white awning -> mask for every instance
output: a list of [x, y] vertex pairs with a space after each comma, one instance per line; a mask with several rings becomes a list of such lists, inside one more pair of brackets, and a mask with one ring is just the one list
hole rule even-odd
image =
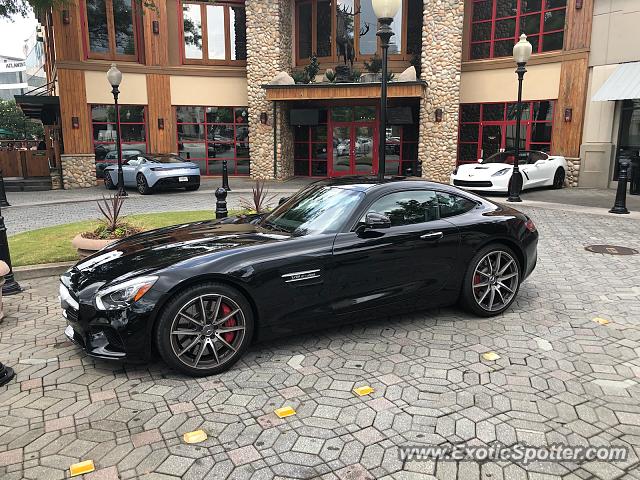
[[613, 73], [600, 88], [592, 98], [592, 101], [608, 101], [634, 99], [640, 99], [640, 62], [632, 62], [619, 65]]

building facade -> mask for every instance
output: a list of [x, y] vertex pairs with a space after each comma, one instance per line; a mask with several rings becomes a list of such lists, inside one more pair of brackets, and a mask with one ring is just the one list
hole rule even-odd
[[22, 94], [28, 87], [25, 74], [26, 64], [24, 59], [4, 55], [0, 55], [0, 100], [13, 100], [14, 96]]
[[[112, 94], [104, 72], [115, 62], [124, 74], [120, 92], [123, 148], [134, 151], [175, 152], [197, 163], [203, 174], [216, 175], [222, 171], [222, 160], [227, 160], [231, 174], [270, 178], [378, 173], [378, 137], [385, 134], [387, 174], [416, 174], [446, 182], [456, 163], [469, 162], [513, 146], [517, 81], [510, 52], [519, 35], [526, 32], [535, 49], [525, 79], [522, 147], [563, 154], [570, 160], [569, 185], [578, 185], [580, 150], [587, 86], [593, 0], [405, 0], [392, 25], [395, 33], [389, 53], [390, 67], [395, 76], [389, 85], [388, 126], [385, 133], [378, 130], [380, 82], [360, 82], [360, 75], [375, 62], [380, 51], [371, 0], [218, 0], [214, 3], [182, 0], [161, 0], [142, 14], [131, 0], [74, 0], [40, 18], [47, 27], [47, 58], [54, 62], [49, 71], [60, 100], [60, 118], [64, 149], [62, 161], [68, 187], [95, 184], [95, 162], [102, 162], [115, 147], [115, 119]], [[319, 69], [312, 83], [298, 85], [282, 79], [281, 71], [298, 78], [317, 59]], [[346, 82], [332, 78], [347, 65]]]

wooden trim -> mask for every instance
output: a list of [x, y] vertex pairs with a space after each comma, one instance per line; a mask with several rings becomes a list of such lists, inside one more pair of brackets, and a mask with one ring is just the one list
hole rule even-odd
[[[52, 47], [52, 53], [55, 53], [54, 59], [65, 60], [81, 60], [82, 58], [80, 45], [82, 45], [82, 23], [85, 17], [82, 8], [81, 3], [85, 1], [82, 0], [79, 4], [78, 0], [70, 0], [66, 7], [69, 11], [70, 23], [65, 25], [62, 21], [62, 9], [52, 9], [49, 14], [51, 16], [52, 28], [46, 28], [47, 33], [47, 37], [55, 37], [53, 42], [46, 42], [47, 49]], [[51, 64], [52, 69], [55, 62], [46, 62]]]
[[[321, 100], [344, 99], [378, 99], [380, 96], [380, 84], [363, 84], [351, 83], [349, 84], [343, 84], [279, 86], [274, 86], [264, 85], [263, 87], [266, 91], [266, 99], [271, 101], [292, 100]], [[397, 82], [388, 85], [388, 98], [405, 98], [410, 97], [421, 98], [424, 94], [426, 87], [424, 82]]]
[[[64, 154], [75, 154], [82, 153], [89, 154], [93, 153], [92, 136], [91, 130], [92, 126], [87, 103], [84, 72], [59, 68], [58, 71], [58, 81], [60, 108], [62, 127], [62, 133], [64, 141]], [[72, 125], [72, 117], [78, 117], [79, 128], [74, 129]]]
[[[148, 142], [148, 150], [155, 153], [168, 153], [174, 151], [174, 139], [175, 135], [174, 130], [175, 125], [174, 118], [174, 110], [171, 105], [170, 78], [168, 75], [155, 74], [148, 74], [146, 79], [148, 102], [148, 116], [147, 120]], [[158, 129], [158, 118], [164, 118], [164, 130]]]
[[582, 8], [578, 10], [575, 8], [576, 0], [569, 0], [567, 3], [567, 12], [565, 32], [565, 50], [571, 51], [572, 50], [589, 49], [591, 38], [594, 3], [594, 0], [584, 0]]
[[132, 21], [134, 41], [134, 55], [120, 54], [116, 54], [115, 33], [115, 25], [113, 15], [113, 0], [105, 0], [105, 12], [107, 19], [107, 25], [109, 41], [109, 52], [105, 53], [101, 53], [91, 52], [90, 45], [88, 27], [88, 11], [86, 7], [86, 0], [78, 0], [84, 4], [81, 9], [82, 21], [82, 32], [84, 52], [84, 58], [89, 59], [93, 59], [117, 61], [140, 61], [142, 57], [141, 46], [142, 43], [141, 38], [143, 29], [139, 19], [139, 13], [135, 2], [132, 1]]
[[[581, 49], [568, 52], [564, 51], [557, 51], [533, 55], [527, 65], [534, 65], [556, 63], [576, 59], [583, 58], [588, 55], [589, 49]], [[487, 59], [468, 61], [462, 63], [462, 72], [473, 71], [493, 70], [513, 67], [515, 70], [515, 65], [511, 57], [504, 57], [496, 59]]]
[[[219, 77], [231, 77], [246, 78], [246, 67], [242, 66], [198, 66], [192, 65], [170, 66], [163, 66], [143, 65], [131, 62], [129, 63], [118, 63], [118, 68], [124, 73], [157, 74], [194, 76]], [[72, 70], [102, 71], [106, 73], [111, 62], [102, 60], [89, 60], [84, 62], [74, 61], [61, 61], [57, 62], [57, 67]]]

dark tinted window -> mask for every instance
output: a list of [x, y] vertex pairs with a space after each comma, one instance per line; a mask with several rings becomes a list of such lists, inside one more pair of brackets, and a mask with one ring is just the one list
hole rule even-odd
[[422, 223], [438, 219], [438, 202], [434, 191], [409, 191], [389, 194], [375, 201], [368, 210], [368, 212], [374, 212], [385, 215], [391, 220], [391, 227]]
[[441, 192], [437, 192], [437, 197], [440, 210], [440, 218], [444, 218], [451, 217], [465, 213], [473, 209], [477, 205], [475, 202], [459, 196]]

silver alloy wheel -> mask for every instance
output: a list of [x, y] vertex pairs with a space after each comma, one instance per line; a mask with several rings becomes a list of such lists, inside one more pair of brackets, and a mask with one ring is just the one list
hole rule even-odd
[[143, 174], [139, 174], [137, 177], [137, 187], [139, 192], [142, 193], [148, 188], [147, 184], [146, 179]]
[[479, 261], [475, 269], [472, 279], [473, 294], [476, 302], [482, 309], [491, 312], [499, 311], [510, 303], [515, 295], [518, 287], [519, 275], [518, 265], [515, 259], [507, 252], [501, 250], [497, 250], [488, 253]]
[[196, 297], [180, 308], [171, 325], [170, 338], [172, 350], [178, 360], [189, 367], [200, 369], [206, 369], [216, 367], [225, 363], [233, 357], [244, 341], [246, 323], [244, 314], [236, 302], [227, 296], [215, 294], [208, 294]]

